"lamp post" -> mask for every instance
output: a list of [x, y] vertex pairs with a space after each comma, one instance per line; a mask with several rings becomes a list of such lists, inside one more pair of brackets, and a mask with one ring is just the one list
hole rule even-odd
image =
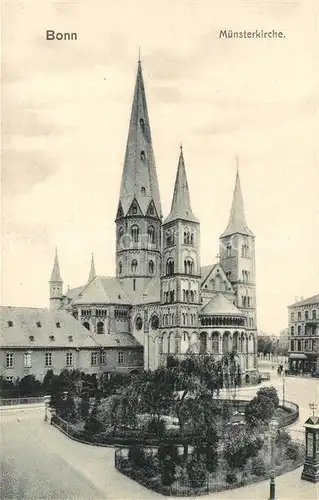
[[286, 381], [285, 377], [285, 373], [283, 369], [283, 376], [282, 374], [283, 384], [283, 389], [282, 387], [283, 393], [283, 407], [285, 404], [285, 379]]
[[270, 477], [270, 491], [269, 500], [275, 500], [276, 496], [275, 491], [275, 441], [277, 433], [278, 425], [278, 421], [277, 423], [276, 419], [271, 419], [270, 424], [269, 422], [270, 440], [271, 464]]

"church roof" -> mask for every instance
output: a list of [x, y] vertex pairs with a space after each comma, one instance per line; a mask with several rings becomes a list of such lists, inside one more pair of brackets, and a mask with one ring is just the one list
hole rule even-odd
[[237, 170], [236, 180], [235, 185], [230, 215], [228, 225], [225, 231], [220, 237], [223, 237], [238, 233], [245, 235], [254, 236], [251, 230], [247, 227], [244, 206], [239, 174], [239, 171]]
[[53, 267], [50, 280], [51, 282], [55, 281], [56, 282], [63, 282], [60, 272], [58, 256], [57, 251], [57, 249], [56, 249]]
[[132, 108], [123, 171], [120, 192], [119, 208], [121, 206], [124, 215], [126, 216], [134, 199], [136, 200], [144, 216], [153, 200], [158, 217], [162, 217], [162, 213], [159, 190], [156, 168], [152, 144], [151, 131], [148, 114], [146, 96], [142, 72], [141, 62], [139, 60]]
[[[75, 319], [69, 314], [64, 311], [51, 310], [44, 308], [12, 307], [13, 306], [0, 306], [0, 347], [19, 348], [75, 348], [79, 347], [83, 348], [112, 347], [136, 347], [140, 345], [133, 335], [125, 333], [113, 333], [101, 335], [93, 335]], [[10, 321], [13, 326], [8, 326]]]
[[[9, 347], [31, 347], [35, 348], [44, 347], [74, 347], [81, 346], [86, 342], [87, 330], [76, 320], [69, 314], [64, 311], [54, 310], [43, 308], [13, 307], [11, 306], [1, 306], [0, 330], [1, 332], [1, 345]], [[72, 336], [72, 341], [71, 343], [68, 336]], [[30, 340], [30, 336], [34, 336], [34, 340]], [[54, 339], [49, 338], [54, 335]]]
[[160, 278], [151, 278], [149, 282], [146, 285], [141, 295], [140, 295], [132, 300], [135, 305], [142, 304], [158, 303], [161, 301], [160, 294]]
[[181, 148], [177, 172], [175, 183], [173, 196], [170, 213], [165, 220], [164, 224], [171, 222], [175, 220], [180, 219], [187, 221], [194, 222], [198, 223], [199, 221], [193, 212], [191, 207], [189, 190], [183, 154], [182, 147]]
[[201, 274], [201, 284], [203, 284], [206, 279], [217, 264], [212, 264], [210, 265], [202, 266], [200, 270]]
[[214, 297], [201, 309], [200, 314], [203, 315], [225, 315], [244, 316], [243, 312], [238, 309], [234, 304], [230, 303], [227, 299], [222, 293], [219, 293]]
[[295, 303], [287, 307], [289, 307], [300, 306], [316, 304], [319, 304], [319, 294], [317, 294], [308, 298]]
[[114, 277], [96, 276], [95, 278], [82, 288], [77, 296], [73, 299], [72, 304], [76, 305], [85, 304], [105, 304], [109, 303], [116, 304], [130, 304], [131, 300], [129, 296], [122, 288], [118, 280]]

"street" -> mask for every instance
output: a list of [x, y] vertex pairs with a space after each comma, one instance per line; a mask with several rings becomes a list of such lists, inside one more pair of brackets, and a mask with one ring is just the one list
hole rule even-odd
[[[2, 438], [1, 455], [1, 480], [0, 499], [28, 499], [32, 500], [47, 499], [61, 500], [72, 499], [147, 499], [164, 497], [148, 490], [117, 472], [114, 467], [114, 449], [110, 448], [85, 445], [71, 440], [44, 420], [44, 408], [40, 407], [30, 408], [16, 408], [1, 410], [1, 434]], [[319, 383], [316, 379], [286, 378], [286, 399], [297, 403], [300, 407], [300, 421], [288, 430], [298, 433], [300, 438], [303, 423], [310, 414], [309, 403], [314, 402], [319, 406]], [[278, 500], [316, 500], [319, 496], [318, 486], [301, 480], [301, 469], [296, 470], [276, 479]], [[252, 500], [268, 498], [268, 481], [238, 489], [200, 497], [204, 499], [212, 498], [228, 500], [239, 499]], [[281, 399], [282, 379], [273, 371], [270, 384], [276, 385]], [[238, 397], [252, 396], [256, 392], [257, 388], [246, 388], [239, 391]]]

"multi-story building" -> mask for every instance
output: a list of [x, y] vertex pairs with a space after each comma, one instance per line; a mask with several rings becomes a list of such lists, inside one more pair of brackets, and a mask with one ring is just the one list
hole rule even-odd
[[288, 320], [289, 324], [288, 328], [289, 332], [289, 370], [296, 373], [306, 373], [319, 372], [319, 293], [309, 298], [300, 301], [288, 306], [288, 312], [289, 316]]
[[89, 279], [82, 287], [63, 292], [63, 283], [56, 254], [50, 282], [50, 303], [52, 310], [64, 309], [74, 316], [96, 339], [115, 333], [132, 334], [144, 348], [144, 367], [152, 369], [164, 363], [169, 355], [182, 356], [190, 352], [198, 353], [209, 352], [219, 356], [235, 350], [240, 362], [239, 378], [247, 383], [257, 380], [257, 340], [255, 265], [255, 237], [246, 222], [239, 173], [237, 173], [229, 222], [226, 229], [220, 237], [220, 251], [217, 263], [202, 267], [200, 259], [200, 222], [194, 213], [191, 204], [184, 157], [182, 147], [180, 152], [171, 209], [167, 217], [163, 220], [160, 193], [157, 177], [142, 69], [139, 60], [119, 198], [115, 217], [116, 233], [116, 259], [115, 278], [96, 275], [93, 259]]
[[118, 333], [95, 337], [78, 321], [65, 311], [51, 310], [46, 309], [3, 306], [0, 309], [0, 375], [10, 382], [33, 373], [38, 380], [42, 380], [48, 370], [52, 369], [56, 375], [64, 369], [77, 369], [86, 373], [99, 375], [117, 370], [123, 373], [135, 372], [143, 368], [143, 348], [131, 334]]

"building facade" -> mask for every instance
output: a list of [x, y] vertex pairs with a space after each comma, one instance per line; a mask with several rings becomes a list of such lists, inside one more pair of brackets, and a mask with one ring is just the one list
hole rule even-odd
[[301, 373], [299, 374], [319, 372], [319, 293], [309, 298], [300, 301], [288, 306], [288, 312], [289, 352], [289, 370], [294, 373]]
[[52, 370], [56, 375], [65, 369], [77, 369], [86, 373], [99, 375], [116, 371], [128, 373], [139, 371], [143, 366], [143, 348], [132, 335], [120, 333], [96, 337], [89, 332], [82, 324], [65, 311], [35, 308], [7, 307], [2, 306], [0, 310], [1, 314], [0, 325], [0, 375], [9, 381], [14, 381], [32, 373], [38, 380], [42, 380], [48, 370]]
[[96, 275], [93, 256], [88, 281], [82, 286], [63, 293], [63, 283], [56, 253], [50, 283], [50, 306], [52, 310], [64, 310], [80, 322], [96, 340], [117, 334], [133, 336], [144, 349], [144, 368], [153, 369], [166, 362], [168, 355], [183, 356], [188, 353], [214, 353], [217, 357], [235, 351], [240, 365], [238, 377], [249, 384], [257, 379], [257, 329], [256, 306], [255, 237], [246, 222], [240, 179], [237, 172], [232, 204], [227, 228], [220, 237], [220, 249], [217, 263], [202, 267], [200, 257], [200, 222], [194, 213], [191, 204], [184, 155], [181, 147], [170, 213], [163, 219], [146, 97], [141, 64], [139, 60], [118, 205], [116, 211], [115, 224], [116, 238], [115, 253], [116, 259], [115, 278]]

